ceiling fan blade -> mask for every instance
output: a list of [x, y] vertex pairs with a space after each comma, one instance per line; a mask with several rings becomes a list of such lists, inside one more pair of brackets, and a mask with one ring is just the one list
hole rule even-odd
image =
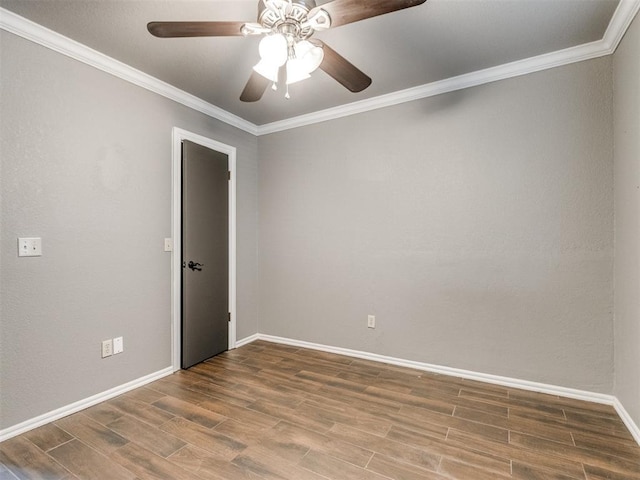
[[313, 16], [315, 12], [322, 10], [326, 11], [329, 15], [331, 19], [331, 26], [335, 27], [355, 22], [369, 18], [416, 6], [423, 4], [427, 0], [334, 0], [310, 10], [309, 17]]
[[269, 84], [271, 81], [254, 71], [252, 71], [251, 75], [239, 99], [244, 102], [255, 102], [261, 99]]
[[242, 27], [246, 22], [216, 21], [193, 21], [161, 22], [156, 21], [148, 23], [147, 28], [152, 35], [162, 38], [185, 37], [222, 36], [243, 36]]
[[323, 60], [319, 67], [322, 70], [352, 92], [356, 93], [364, 90], [372, 83], [372, 79], [365, 74], [343, 57], [324, 43], [322, 41], [324, 56]]

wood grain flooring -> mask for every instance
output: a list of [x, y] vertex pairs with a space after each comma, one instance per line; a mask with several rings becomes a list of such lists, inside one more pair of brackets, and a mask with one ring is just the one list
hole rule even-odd
[[434, 374], [315, 351], [258, 341], [221, 355], [103, 403], [11, 439], [0, 444], [0, 479], [77, 479], [350, 480], [522, 479], [541, 480], [640, 480], [640, 449], [612, 407]]

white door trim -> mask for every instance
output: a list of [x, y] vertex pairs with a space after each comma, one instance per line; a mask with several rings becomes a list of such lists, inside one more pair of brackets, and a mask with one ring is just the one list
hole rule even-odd
[[184, 139], [228, 155], [230, 176], [229, 191], [229, 308], [231, 316], [229, 326], [229, 336], [228, 341], [229, 349], [235, 348], [236, 340], [236, 148], [174, 126], [172, 133], [172, 229], [173, 247], [171, 267], [171, 353], [173, 372], [181, 368], [180, 354], [181, 350], [181, 277], [182, 273], [181, 256], [181, 215], [182, 153], [181, 144]]

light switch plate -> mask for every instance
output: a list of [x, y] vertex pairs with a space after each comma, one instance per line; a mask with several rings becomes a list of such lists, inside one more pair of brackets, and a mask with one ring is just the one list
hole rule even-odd
[[173, 239], [171, 238], [165, 238], [164, 241], [164, 251], [167, 252], [172, 252], [173, 250]]
[[40, 237], [23, 237], [18, 239], [18, 256], [22, 257], [27, 256], [42, 256], [42, 242]]
[[118, 354], [123, 352], [123, 337], [118, 337], [113, 339], [113, 355]]

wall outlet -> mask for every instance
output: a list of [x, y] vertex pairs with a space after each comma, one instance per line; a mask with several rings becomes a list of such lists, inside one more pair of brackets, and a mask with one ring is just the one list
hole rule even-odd
[[368, 329], [369, 328], [375, 329], [375, 316], [373, 315], [368, 315], [367, 322]]
[[113, 355], [117, 354], [122, 353], [124, 348], [123, 345], [123, 337], [118, 337], [113, 339]]
[[18, 256], [22, 257], [25, 256], [42, 256], [42, 242], [40, 237], [27, 237], [23, 238], [18, 238]]
[[111, 339], [106, 340], [102, 341], [102, 358], [108, 357], [113, 355], [113, 343]]

